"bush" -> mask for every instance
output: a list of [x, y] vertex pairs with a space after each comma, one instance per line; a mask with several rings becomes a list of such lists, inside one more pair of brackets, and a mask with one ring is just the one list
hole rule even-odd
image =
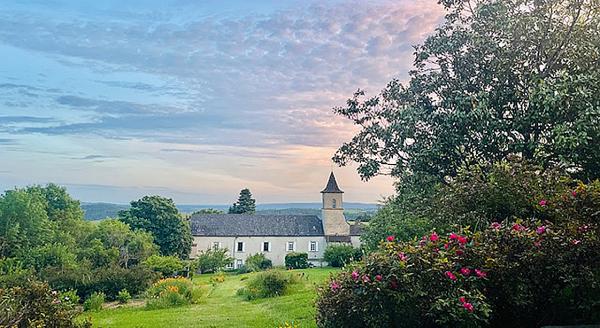
[[168, 256], [152, 255], [146, 259], [143, 263], [154, 271], [160, 273], [164, 277], [170, 277], [179, 274], [183, 270], [185, 266], [183, 261], [177, 257], [173, 256]]
[[289, 285], [296, 282], [295, 276], [293, 274], [287, 275], [279, 271], [269, 270], [270, 271], [261, 272], [247, 280], [246, 287], [238, 290], [237, 294], [248, 300], [278, 296], [284, 293]]
[[285, 266], [290, 269], [302, 269], [307, 268], [309, 267], [308, 260], [308, 254], [306, 253], [300, 253], [292, 252], [285, 255]]
[[169, 278], [165, 279], [161, 279], [146, 291], [146, 296], [148, 300], [146, 306], [149, 309], [158, 309], [193, 304], [197, 303], [201, 296], [200, 290], [194, 287], [193, 283], [189, 279], [183, 278]]
[[197, 264], [197, 268], [200, 273], [215, 272], [222, 269], [233, 262], [233, 258], [229, 257], [228, 254], [229, 253], [227, 249], [210, 249], [200, 252], [197, 256], [196, 262]]
[[125, 289], [124, 289], [120, 291], [117, 296], [116, 299], [120, 304], [124, 304], [128, 303], [131, 299], [132, 298], [129, 292]]
[[327, 246], [324, 252], [324, 259], [330, 266], [335, 267], [342, 267], [354, 261], [360, 260], [362, 256], [362, 252], [360, 249], [352, 247], [351, 245], [335, 244]]
[[245, 266], [250, 272], [254, 272], [263, 271], [272, 267], [272, 261], [266, 258], [265, 255], [261, 253], [257, 253], [257, 254], [249, 256], [246, 260]]
[[526, 222], [495, 223], [479, 232], [474, 233], [465, 228], [455, 233], [440, 235], [434, 232], [418, 241], [406, 242], [389, 241], [382, 243], [381, 248], [359, 264], [331, 279], [328, 286], [320, 289], [317, 304], [317, 322], [320, 327], [505, 327], [509, 322], [511, 327], [532, 327], [600, 322], [600, 253], [599, 224], [568, 222], [557, 224], [532, 220]]
[[84, 311], [98, 311], [102, 309], [103, 304], [105, 301], [105, 294], [100, 292], [94, 292], [84, 301], [83, 305]]
[[82, 327], [92, 327], [88, 321], [78, 322], [76, 319], [80, 312], [71, 298], [72, 292], [62, 293], [57, 292], [50, 289], [47, 283], [30, 280], [21, 286], [15, 286], [8, 288], [0, 288], [0, 327], [61, 327], [65, 328]]

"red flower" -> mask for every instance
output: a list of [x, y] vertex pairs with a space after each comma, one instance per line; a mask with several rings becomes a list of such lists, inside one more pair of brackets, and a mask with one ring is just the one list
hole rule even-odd
[[430, 236], [430, 238], [429, 236], [430, 241], [435, 242], [439, 239], [439, 237], [436, 232], [433, 232]]
[[470, 268], [464, 267], [460, 269], [460, 273], [464, 276], [469, 276], [471, 274], [471, 270], [469, 269]]
[[501, 228], [501, 224], [497, 222], [493, 222], [491, 225], [492, 228], [496, 230], [500, 229]]
[[539, 201], [539, 205], [543, 207], [545, 207], [547, 204], [547, 200], [543, 199]]
[[461, 250], [456, 250], [456, 255], [460, 256], [464, 254], [465, 253]]
[[516, 223], [512, 226], [512, 230], [517, 231], [521, 231], [526, 229], [521, 225], [518, 223]]
[[571, 192], [571, 195], [574, 197], [578, 196], [577, 195], [577, 193], [575, 190]]
[[468, 302], [464, 302], [466, 303], [463, 303], [463, 307], [469, 312], [473, 312], [474, 308], [472, 304]]
[[375, 276], [375, 280], [380, 281], [378, 282], [382, 281], [383, 278], [382, 275], [379, 274]]
[[449, 279], [453, 280], [453, 281], [457, 279], [455, 275], [451, 272], [450, 271], [446, 271], [445, 274]]
[[466, 244], [468, 240], [467, 239], [467, 238], [462, 236], [458, 236], [458, 241], [459, 243], [464, 245], [465, 244]]
[[449, 244], [447, 243], [444, 244], [444, 249], [448, 250], [447, 249], [449, 248]]
[[387, 237], [387, 241], [389, 242], [393, 242], [395, 239], [396, 238], [392, 235], [391, 235]]
[[459, 301], [464, 304], [465, 302], [466, 304], [466, 298], [464, 296], [460, 296], [462, 297], [459, 297]]
[[546, 228], [545, 226], [541, 226], [537, 228], [536, 231], [537, 234], [544, 234], [546, 232]]
[[487, 274], [485, 271], [477, 269], [474, 270], [476, 274], [479, 278], [484, 278], [488, 275]]
[[456, 240], [458, 237], [458, 235], [454, 233], [451, 233], [449, 237], [449, 239], [454, 240]]
[[351, 274], [352, 279], [355, 281], [357, 281], [359, 278], [359, 273], [357, 271], [353, 271]]

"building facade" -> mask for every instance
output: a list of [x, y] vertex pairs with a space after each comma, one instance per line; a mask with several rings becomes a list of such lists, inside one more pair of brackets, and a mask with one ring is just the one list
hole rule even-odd
[[332, 171], [325, 189], [321, 190], [322, 198], [322, 208], [320, 217], [316, 215], [265, 215], [243, 214], [195, 214], [190, 219], [193, 238], [191, 257], [195, 257], [201, 251], [213, 248], [226, 248], [234, 260], [233, 267], [238, 268], [244, 265], [247, 257], [262, 252], [276, 266], [285, 264], [285, 255], [291, 252], [298, 252], [307, 253], [309, 262], [316, 266], [326, 265], [323, 260], [323, 253], [327, 245], [333, 243], [344, 243], [359, 247], [360, 243], [361, 226], [354, 224], [349, 224], [345, 219], [343, 207], [343, 192], [338, 186], [335, 177]]

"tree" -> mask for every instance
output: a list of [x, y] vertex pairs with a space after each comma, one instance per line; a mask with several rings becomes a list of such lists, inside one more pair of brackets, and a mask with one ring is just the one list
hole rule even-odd
[[415, 49], [415, 69], [410, 72], [410, 81], [405, 85], [394, 79], [378, 96], [366, 99], [364, 91], [358, 90], [344, 107], [334, 108], [335, 112], [352, 120], [361, 130], [353, 139], [340, 147], [333, 159], [342, 166], [353, 160], [358, 163], [360, 176], [366, 180], [380, 173], [402, 178], [418, 173], [433, 175], [443, 182], [456, 175], [460, 168], [497, 162], [514, 154], [543, 167], [560, 165], [577, 174], [580, 179], [600, 178], [600, 51], [600, 3], [596, 0], [497, 0], [440, 0], [447, 10], [444, 24]]
[[229, 214], [240, 214], [245, 213], [254, 214], [256, 210], [255, 199], [252, 198], [252, 195], [249, 189], [245, 188], [240, 191], [240, 194], [237, 202], [232, 205], [229, 209]]
[[184, 259], [188, 257], [191, 250], [192, 238], [189, 222], [180, 215], [172, 199], [156, 196], [145, 196], [141, 199], [136, 201], [132, 201], [130, 209], [119, 212], [119, 220], [127, 224], [133, 229], [141, 229], [149, 232], [153, 235], [155, 244], [158, 245], [160, 254], [166, 256], [173, 255]]
[[192, 215], [201, 214], [224, 214], [224, 212], [220, 210], [211, 208], [205, 208], [193, 212]]
[[197, 255], [196, 264], [197, 268], [200, 273], [213, 272], [217, 271], [229, 265], [233, 262], [233, 258], [228, 255], [229, 251], [224, 248], [222, 249], [209, 249], [202, 251]]

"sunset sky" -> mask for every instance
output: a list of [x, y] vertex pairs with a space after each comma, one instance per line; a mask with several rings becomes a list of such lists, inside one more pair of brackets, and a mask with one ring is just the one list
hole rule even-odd
[[[137, 1], [123, 0], [83, 1], [41, 0], [10, 4], [6, 0], [0, 8], [0, 189], [52, 182], [67, 186], [73, 196], [81, 200], [126, 203], [149, 193], [170, 197], [180, 204], [223, 204], [233, 202], [241, 188], [250, 187], [258, 203], [318, 201], [332, 166], [330, 158], [341, 143], [350, 139], [356, 130], [348, 121], [332, 114], [332, 107], [342, 105], [358, 87], [373, 95], [394, 77], [405, 80], [414, 60], [412, 45], [420, 43], [442, 21], [442, 8], [431, 0], [361, 1], [205, 1], [185, 0]], [[334, 169], [347, 201], [374, 202], [393, 193], [392, 180], [383, 176], [363, 183], [353, 167]]]

